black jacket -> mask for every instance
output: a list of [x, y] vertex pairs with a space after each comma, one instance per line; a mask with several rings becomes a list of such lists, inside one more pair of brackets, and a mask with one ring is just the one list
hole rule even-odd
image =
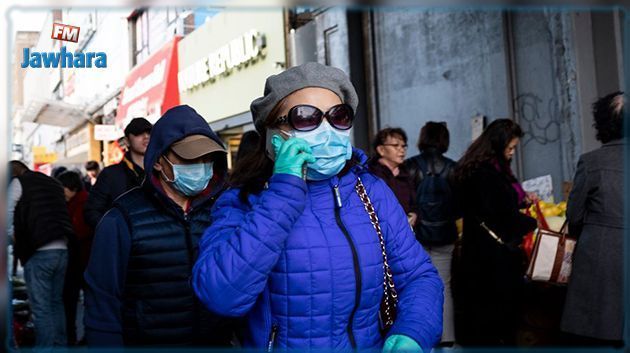
[[[404, 165], [409, 172], [409, 176], [414, 188], [414, 201], [418, 209], [418, 220], [414, 229], [418, 239], [423, 245], [430, 245], [437, 246], [451, 244], [457, 239], [457, 229], [455, 221], [461, 217], [461, 208], [457, 199], [457, 195], [450, 180], [456, 163], [434, 150], [429, 150], [405, 160]], [[438, 175], [446, 181], [448, 189], [435, 190], [434, 195], [421, 195], [423, 188], [421, 184], [425, 176], [421, 165], [426, 165], [424, 169], [431, 173]]]
[[215, 347], [229, 347], [231, 336], [231, 328], [227, 320], [208, 312], [195, 296], [189, 278], [198, 253], [198, 243], [204, 231], [210, 224], [210, 210], [217, 193], [195, 205], [193, 210], [185, 216], [183, 212], [151, 187], [147, 185], [129, 192], [115, 202], [115, 208], [121, 211], [127, 222], [130, 232], [131, 247], [122, 301], [122, 328], [125, 345], [140, 345], [144, 346], [159, 345], [197, 345]]
[[65, 200], [62, 186], [58, 181], [39, 172], [28, 171], [22, 175], [17, 177], [22, 187], [22, 195], [15, 209], [14, 227], [15, 231], [15, 252], [23, 266], [37, 249], [53, 241], [61, 239], [71, 239], [73, 235], [72, 225]]
[[106, 167], [99, 175], [96, 182], [91, 188], [89, 194], [89, 198], [84, 210], [84, 217], [86, 222], [90, 227], [95, 228], [105, 213], [112, 208], [114, 200], [127, 191], [140, 185], [144, 178], [144, 170], [132, 162], [131, 157], [128, 152], [122, 161], [118, 164]]
[[[521, 309], [525, 264], [523, 251], [518, 247], [527, 233], [535, 229], [536, 220], [519, 211], [518, 195], [512, 185], [513, 177], [505, 172], [501, 172], [490, 163], [485, 163], [478, 168], [459, 185], [458, 192], [462, 201], [464, 220], [460, 267], [455, 269], [456, 277], [453, 290], [456, 304], [462, 314], [460, 321], [459, 338], [462, 344], [491, 346], [514, 344], [515, 334]], [[481, 221], [506, 243], [502, 246], [485, 230], [480, 226]]]

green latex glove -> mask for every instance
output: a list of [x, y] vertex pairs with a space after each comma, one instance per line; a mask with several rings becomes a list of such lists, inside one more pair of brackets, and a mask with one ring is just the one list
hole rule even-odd
[[422, 353], [422, 349], [418, 343], [410, 337], [403, 335], [391, 335], [386, 341], [383, 348], [383, 353], [413, 352], [417, 352]]
[[303, 168], [305, 163], [312, 163], [316, 160], [312, 153], [311, 148], [305, 140], [298, 138], [290, 138], [286, 141], [278, 135], [274, 135], [271, 141], [276, 155], [273, 174], [288, 174], [303, 178]]

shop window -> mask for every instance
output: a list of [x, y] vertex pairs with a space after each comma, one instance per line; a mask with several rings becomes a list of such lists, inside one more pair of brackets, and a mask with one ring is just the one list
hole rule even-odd
[[289, 15], [291, 28], [296, 29], [312, 21], [319, 15], [329, 9], [329, 7], [296, 7], [289, 10]]
[[129, 20], [130, 24], [130, 32], [133, 50], [132, 57], [132, 66], [142, 62], [149, 56], [149, 24], [148, 11], [143, 9], [134, 14]]

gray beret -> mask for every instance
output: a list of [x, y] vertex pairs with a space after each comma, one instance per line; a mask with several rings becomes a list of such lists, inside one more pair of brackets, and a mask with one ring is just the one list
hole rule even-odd
[[351, 106], [355, 112], [358, 105], [358, 96], [347, 74], [340, 69], [313, 62], [309, 62], [289, 69], [278, 74], [268, 77], [265, 84], [264, 95], [254, 100], [251, 104], [250, 108], [256, 129], [260, 131], [264, 128], [263, 123], [275, 106], [284, 98], [294, 92], [303, 88], [310, 87], [318, 87], [327, 89], [338, 95], [343, 102]]

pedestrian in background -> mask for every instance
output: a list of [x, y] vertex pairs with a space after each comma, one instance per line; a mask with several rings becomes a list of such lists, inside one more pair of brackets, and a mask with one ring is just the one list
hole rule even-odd
[[100, 172], [100, 164], [96, 161], [92, 160], [85, 163], [86, 176], [84, 180], [84, 188], [89, 194], [89, 192], [96, 182], [97, 179]]
[[[233, 172], [232, 187], [220, 197], [212, 212], [213, 221], [200, 242], [200, 255], [193, 271], [192, 283], [198, 296], [210, 311], [229, 316], [246, 317], [248, 326], [244, 338], [245, 346], [268, 349], [382, 349], [386, 352], [409, 350], [428, 352], [439, 340], [442, 327], [442, 284], [433, 265], [413, 234], [404, 211], [388, 186], [367, 170], [367, 158], [362, 151], [352, 148], [350, 137], [358, 97], [349, 77], [341, 70], [316, 63], [306, 63], [267, 78], [263, 96], [252, 101], [251, 110], [261, 141], [255, 154], [238, 162]], [[395, 294], [384, 296], [385, 267], [392, 276], [398, 299], [397, 316], [388, 332], [382, 332], [379, 326], [379, 309], [384, 298], [392, 299]], [[386, 301], [383, 308], [391, 308], [381, 316], [385, 325], [391, 320], [392, 301]], [[380, 223], [380, 237], [374, 228]]]
[[[212, 348], [229, 346], [233, 335], [231, 322], [205, 310], [194, 294], [190, 280], [192, 268], [198, 252], [198, 241], [211, 220], [211, 208], [219, 194], [224, 190], [227, 167], [226, 151], [217, 135], [209, 127], [205, 119], [189, 106], [181, 105], [167, 110], [154, 127], [144, 163], [148, 179], [139, 187], [134, 188], [117, 199], [97, 227], [93, 249], [85, 276], [86, 284], [86, 308], [85, 321], [87, 342], [89, 347], [118, 346], [173, 347], [202, 346]], [[216, 289], [222, 295], [229, 295], [226, 288]]]
[[143, 160], [149, 141], [152, 126], [150, 122], [143, 118], [133, 118], [124, 131], [126, 144], [128, 149], [122, 161], [118, 164], [106, 167], [99, 175], [96, 182], [90, 190], [88, 202], [84, 210], [86, 223], [94, 229], [105, 213], [112, 207], [114, 200], [122, 194], [131, 189], [140, 185], [144, 179], [145, 174]]
[[415, 189], [409, 173], [406, 167], [403, 163], [407, 152], [407, 137], [405, 132], [400, 128], [385, 128], [378, 132], [373, 141], [373, 147], [376, 154], [368, 163], [369, 170], [375, 175], [384, 180], [393, 192], [407, 215], [409, 223], [413, 228], [417, 222], [417, 211], [415, 193]]
[[449, 132], [445, 123], [428, 122], [421, 129], [418, 141], [418, 148], [421, 153], [406, 160], [404, 164], [409, 171], [414, 188], [413, 194], [419, 212], [419, 219], [415, 227], [416, 236], [431, 258], [432, 262], [436, 267], [445, 287], [443, 330], [441, 341], [441, 346], [451, 346], [455, 343], [454, 312], [451, 285], [451, 268], [454, 245], [458, 235], [455, 221], [461, 217], [460, 208], [452, 187], [449, 182], [456, 163], [443, 155], [448, 151], [450, 140]]
[[571, 342], [578, 345], [623, 347], [624, 312], [623, 297], [624, 212], [624, 163], [623, 156], [626, 149], [626, 140], [623, 134], [623, 122], [625, 99], [623, 92], [615, 92], [600, 99], [593, 104], [594, 126], [597, 132], [596, 137], [604, 146], [580, 157], [567, 205], [567, 217], [570, 235], [577, 238], [571, 275], [568, 285], [565, 305], [560, 329], [573, 335]]
[[492, 122], [470, 146], [455, 168], [454, 177], [457, 183], [456, 192], [463, 208], [464, 226], [462, 243], [461, 268], [457, 269], [458, 284], [455, 293], [456, 307], [461, 308], [461, 320], [457, 324], [457, 340], [461, 345], [484, 346], [513, 346], [516, 342], [516, 333], [520, 320], [524, 280], [524, 252], [519, 248], [524, 236], [536, 228], [536, 220], [520, 212], [521, 208], [526, 207], [534, 196], [525, 193], [511, 171], [510, 164], [523, 133], [518, 124], [508, 119], [499, 119]]
[[50, 350], [54, 347], [66, 346], [67, 341], [64, 305], [62, 297], [68, 257], [67, 244], [73, 233], [72, 226], [66, 205], [63, 188], [58, 181], [41, 173], [32, 171], [20, 161], [10, 161], [11, 182], [9, 187], [7, 207], [8, 211], [8, 233], [13, 242], [15, 254], [24, 268], [24, 275], [36, 336], [36, 350]]
[[91, 249], [93, 237], [93, 230], [85, 223], [83, 210], [88, 199], [88, 193], [83, 187], [83, 182], [79, 173], [74, 171], [66, 171], [56, 178], [62, 184], [69, 214], [72, 223], [74, 234], [68, 244], [68, 262], [63, 292], [66, 320], [66, 329], [68, 340], [68, 345], [71, 346], [78, 344], [77, 330], [77, 306], [79, 301], [80, 291], [83, 287], [83, 273], [87, 265]]
[[60, 175], [69, 169], [65, 168], [67, 167], [60, 165], [62, 166], [56, 166], [52, 168], [50, 176], [55, 179]]

